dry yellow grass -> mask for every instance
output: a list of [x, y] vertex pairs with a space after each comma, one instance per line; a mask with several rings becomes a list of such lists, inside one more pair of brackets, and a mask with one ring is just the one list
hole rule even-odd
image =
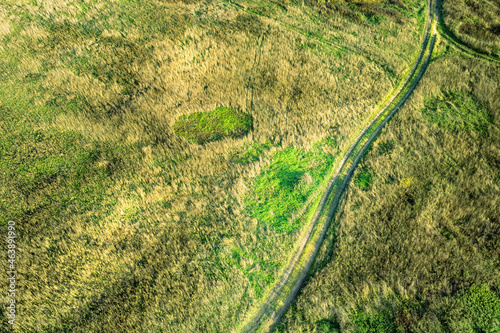
[[[344, 202], [336, 216], [337, 226], [333, 229], [317, 260], [314, 273], [282, 323], [279, 331], [294, 332], [452, 332], [493, 331], [498, 328], [500, 312], [499, 231], [498, 217], [499, 197], [499, 175], [498, 164], [500, 92], [498, 67], [476, 60], [466, 60], [456, 55], [449, 55], [432, 62], [417, 90], [380, 136], [356, 173], [351, 186], [344, 196]], [[475, 131], [467, 127], [457, 128], [438, 122], [431, 122], [423, 111], [425, 98], [451, 98], [444, 92], [461, 92], [466, 96], [477, 99], [488, 118], [487, 132]]]
[[[8, 219], [16, 220], [20, 232], [17, 251], [19, 331], [71, 331], [80, 332], [115, 331], [229, 331], [259, 295], [257, 286], [264, 289], [286, 260], [297, 234], [272, 231], [249, 214], [243, 203], [258, 176], [266, 171], [277, 151], [292, 147], [308, 150], [324, 138], [335, 137], [340, 147], [324, 147], [334, 151], [341, 149], [371, 111], [398, 84], [419, 46], [419, 6], [405, 6], [405, 14], [372, 23], [363, 13], [353, 19], [322, 7], [290, 3], [283, 7], [266, 2], [241, 2], [241, 7], [225, 2], [136, 2], [12, 1], [2, 6], [0, 64], [1, 163], [0, 204]], [[176, 136], [171, 127], [179, 116], [212, 110], [219, 106], [235, 107], [253, 116], [253, 130], [246, 137], [196, 145]], [[248, 150], [248, 144], [261, 144], [270, 141], [272, 148], [262, 150], [257, 160], [238, 164], [231, 159], [231, 152]], [[256, 255], [241, 257], [240, 266], [233, 265], [236, 250], [246, 249]], [[3, 307], [8, 300], [3, 294], [0, 301]], [[0, 244], [5, 249], [5, 239], [1, 237]]]
[[480, 52], [488, 54], [497, 58], [500, 56], [500, 5], [497, 1], [457, 0], [445, 0], [443, 3], [443, 14], [445, 24], [458, 39], [470, 47]]

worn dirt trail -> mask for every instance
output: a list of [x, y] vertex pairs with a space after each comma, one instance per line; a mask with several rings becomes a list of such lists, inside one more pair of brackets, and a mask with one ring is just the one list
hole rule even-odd
[[292, 257], [270, 292], [263, 302], [251, 312], [244, 324], [235, 330], [241, 332], [271, 332], [296, 296], [306, 278], [334, 215], [342, 194], [347, 186], [358, 163], [384, 126], [404, 103], [412, 93], [427, 68], [433, 49], [437, 32], [436, 2], [429, 0], [427, 21], [420, 50], [413, 67], [403, 83], [384, 106], [361, 131], [343, 157], [329, 182], [312, 219], [300, 240]]

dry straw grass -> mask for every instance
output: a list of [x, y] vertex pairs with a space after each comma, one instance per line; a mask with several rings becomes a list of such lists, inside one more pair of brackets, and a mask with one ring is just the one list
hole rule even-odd
[[[499, 201], [498, 164], [500, 92], [498, 67], [480, 61], [466, 60], [452, 55], [438, 59], [430, 65], [422, 81], [404, 108], [396, 115], [365, 158], [363, 166], [355, 174], [353, 184], [345, 194], [343, 204], [337, 214], [337, 226], [322, 250], [316, 265], [316, 271], [283, 321], [281, 331], [292, 332], [338, 330], [349, 332], [397, 332], [451, 332], [495, 329], [500, 311], [499, 233], [498, 214]], [[449, 92], [461, 92], [478, 100], [490, 118], [486, 133], [429, 122], [423, 111], [425, 98], [450, 98]], [[365, 172], [372, 176], [368, 186], [360, 186]]]
[[[373, 21], [367, 9], [335, 4], [346, 11], [337, 12], [328, 7], [288, 3], [284, 5], [249, 1], [236, 6], [227, 2], [101, 1], [12, 1], [2, 5], [0, 45], [1, 104], [0, 207], [19, 227], [17, 258], [19, 331], [170, 331], [174, 332], [229, 331], [256, 299], [257, 287], [266, 288], [286, 261], [297, 234], [275, 232], [249, 215], [243, 204], [255, 180], [273, 160], [274, 152], [289, 147], [308, 149], [323, 138], [335, 136], [341, 150], [376, 105], [398, 84], [418, 48], [421, 17], [416, 14], [423, 1], [400, 3], [399, 7], [383, 2], [398, 16]], [[179, 116], [212, 110], [219, 106], [233, 107], [253, 116], [253, 130], [246, 137], [196, 145], [176, 136], [171, 127]], [[230, 157], [234, 151], [246, 151], [249, 144], [262, 144], [268, 141], [273, 144], [254, 161], [236, 164]], [[238, 265], [233, 264], [236, 250], [245, 251]], [[7, 301], [5, 294], [0, 298], [3, 309]], [[5, 247], [5, 238], [1, 238], [0, 246]]]

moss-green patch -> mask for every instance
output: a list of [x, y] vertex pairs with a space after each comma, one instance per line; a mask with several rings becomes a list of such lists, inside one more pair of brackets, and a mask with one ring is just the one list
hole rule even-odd
[[265, 251], [260, 247], [246, 246], [239, 244], [231, 249], [230, 253], [224, 254], [219, 260], [220, 267], [234, 267], [241, 271], [248, 279], [248, 281], [256, 297], [260, 298], [264, 295], [264, 291], [266, 287], [274, 282], [276, 272], [281, 266], [280, 262], [265, 255]]
[[256, 179], [253, 187], [246, 198], [245, 203], [252, 216], [256, 217], [258, 221], [277, 230], [290, 233], [300, 228], [299, 224], [291, 219], [292, 214], [298, 210], [305, 202], [312, 191], [322, 180], [334, 161], [334, 155], [323, 148], [330, 143], [323, 140], [322, 144], [317, 145], [310, 151], [305, 151], [301, 149], [289, 148], [274, 153], [271, 164], [267, 167], [263, 171]]
[[[3, 104], [0, 108], [0, 118], [5, 122], [0, 130], [0, 173], [2, 177], [0, 184], [0, 192], [4, 194], [0, 200], [0, 209], [9, 213], [10, 218], [21, 220], [30, 221], [31, 225], [24, 230], [28, 232], [38, 232], [38, 227], [50, 222], [56, 222], [77, 207], [81, 211], [97, 211], [96, 207], [102, 207], [112, 202], [114, 198], [107, 198], [107, 191], [113, 182], [109, 179], [119, 168], [122, 159], [118, 155], [122, 152], [122, 148], [108, 145], [104, 143], [91, 141], [80, 134], [70, 130], [60, 130], [49, 126], [63, 110], [53, 103], [37, 104], [33, 103], [34, 98], [30, 96], [35, 90], [35, 82], [26, 82], [23, 78], [13, 77], [9, 79], [10, 85], [1, 85], [0, 96]], [[88, 215], [89, 220], [94, 218], [93, 212]]]
[[249, 268], [244, 269], [244, 273], [247, 277], [252, 288], [257, 298], [263, 298], [265, 288], [273, 283], [274, 283], [275, 279], [274, 275], [281, 265], [273, 260], [266, 260], [260, 259], [254, 261], [253, 265]]
[[227, 137], [236, 138], [244, 136], [252, 127], [253, 122], [251, 116], [243, 113], [232, 108], [223, 107], [219, 107], [214, 110], [209, 112], [199, 112], [179, 117], [173, 127], [176, 134], [194, 143], [203, 144], [207, 142], [220, 140]]
[[20, 135], [6, 135], [0, 142], [0, 171], [9, 182], [2, 182], [4, 193], [11, 193], [0, 201], [0, 209], [8, 212], [12, 219], [22, 220], [29, 216], [37, 216], [36, 220], [25, 221], [25, 232], [41, 232], [40, 228], [52, 221], [57, 222], [76, 208], [80, 211], [88, 211], [87, 217], [96, 223], [100, 223], [100, 219], [96, 217], [97, 211], [94, 207], [100, 207], [105, 210], [114, 204], [114, 198], [110, 198], [108, 190], [112, 184], [111, 178], [121, 162], [114, 157], [112, 149], [99, 143], [85, 144], [85, 140], [77, 134], [70, 132], [62, 132], [43, 130], [38, 130], [31, 132], [25, 132]]
[[363, 190], [367, 190], [369, 189], [372, 182], [372, 175], [370, 172], [367, 168], [362, 168], [359, 173], [358, 172], [354, 179], [354, 184], [358, 187]]
[[[500, 297], [486, 285], [474, 285], [469, 288], [460, 291], [446, 301], [442, 312], [436, 320], [430, 322], [433, 329], [426, 331], [439, 332], [497, 332], [500, 328]], [[360, 333], [387, 333], [413, 331], [408, 328], [420, 319], [421, 314], [427, 310], [428, 304], [414, 299], [379, 299], [376, 303], [366, 307], [357, 307], [348, 317], [347, 327], [353, 332]]]
[[425, 98], [424, 102], [425, 108], [421, 110], [423, 117], [428, 121], [440, 127], [454, 132], [461, 131], [473, 131], [482, 134], [486, 133], [489, 125], [492, 121], [492, 118], [487, 111], [481, 104], [472, 94], [464, 92], [446, 92], [442, 97], [432, 98]]

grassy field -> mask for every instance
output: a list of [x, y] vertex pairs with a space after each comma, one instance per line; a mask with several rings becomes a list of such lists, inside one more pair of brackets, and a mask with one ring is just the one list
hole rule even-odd
[[[17, 332], [98, 332], [103, 331], [226, 332], [240, 322], [249, 308], [263, 296], [287, 260], [305, 222], [303, 208], [331, 166], [363, 121], [401, 81], [418, 51], [425, 12], [425, 1], [383, 1], [372, 4], [246, 1], [169, 2], [161, 1], [37, 1], [9, 0], [0, 5], [0, 204], [2, 231], [9, 219], [17, 222]], [[0, 295], [1, 330], [9, 329], [4, 310], [9, 298]], [[0, 246], [6, 247], [6, 237], [0, 237]], [[8, 288], [3, 278], [0, 287]]]
[[276, 331], [283, 332], [497, 332], [500, 328], [499, 213], [499, 120], [500, 72], [497, 67], [478, 60], [468, 60], [450, 52], [444, 56], [445, 45], [440, 44], [435, 58], [412, 96], [379, 137], [358, 168], [337, 212], [334, 225], [321, 250], [309, 279]]
[[476, 50], [496, 57], [500, 57], [500, 3], [497, 1], [463, 0], [445, 0], [443, 3], [443, 11], [444, 21], [447, 27], [455, 37], [470, 47]]

